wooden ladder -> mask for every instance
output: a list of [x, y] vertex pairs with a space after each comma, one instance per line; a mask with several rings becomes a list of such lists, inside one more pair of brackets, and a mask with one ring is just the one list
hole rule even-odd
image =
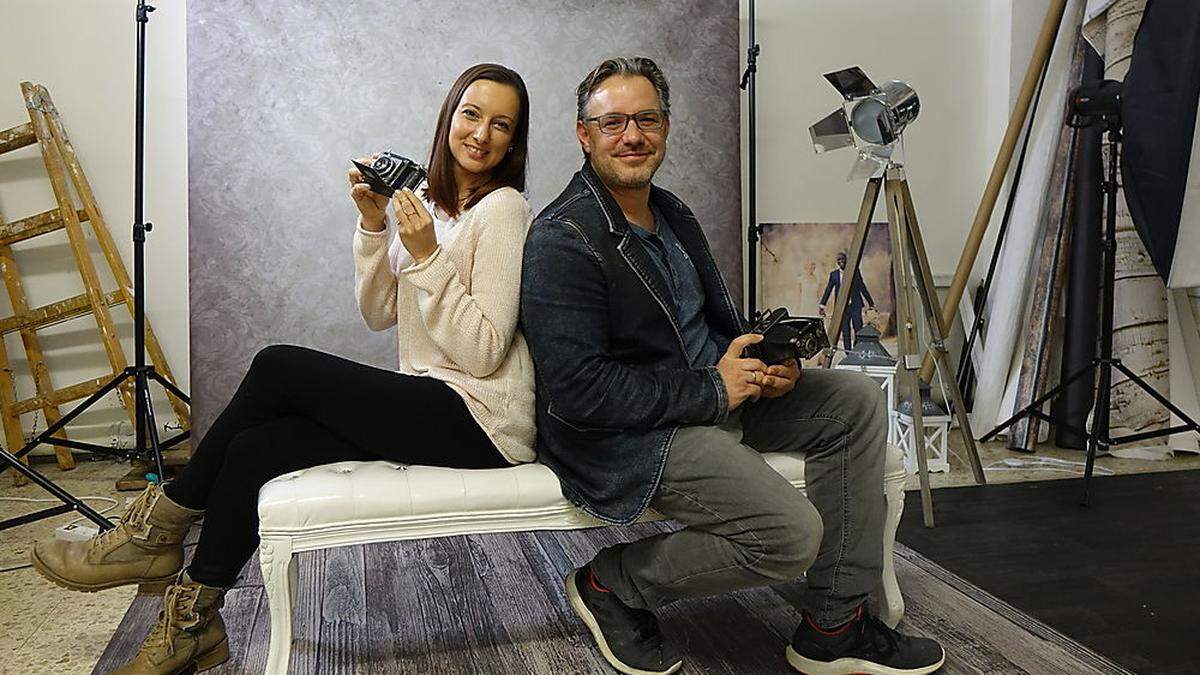
[[[108, 309], [122, 303], [132, 315], [135, 300], [129, 276], [96, 202], [91, 188], [46, 88], [22, 81], [21, 88], [30, 121], [0, 132], [0, 155], [38, 143], [58, 207], [8, 224], [0, 220], [0, 270], [15, 315], [0, 319], [0, 336], [18, 331], [25, 349], [36, 391], [34, 397], [18, 401], [4, 340], [0, 337], [0, 419], [7, 448], [14, 453], [25, 445], [20, 415], [41, 410], [49, 427], [63, 417], [58, 406], [93, 395], [127, 368], [128, 363]], [[11, 245], [64, 228], [86, 291], [82, 294], [35, 308], [29, 306]], [[113, 373], [58, 389], [53, 386], [36, 330], [88, 315], [94, 316]], [[90, 222], [98, 244], [119, 288], [106, 293], [101, 286], [81, 223]], [[145, 325], [145, 342], [149, 360], [166, 380], [176, 383], [147, 318]], [[130, 421], [136, 425], [133, 381], [129, 379], [117, 389]], [[167, 395], [182, 430], [190, 427], [188, 404], [167, 390]], [[59, 468], [72, 469], [75, 464], [70, 448], [54, 446]], [[80, 200], [83, 209], [76, 209], [75, 196]], [[54, 435], [65, 440], [65, 430]]]

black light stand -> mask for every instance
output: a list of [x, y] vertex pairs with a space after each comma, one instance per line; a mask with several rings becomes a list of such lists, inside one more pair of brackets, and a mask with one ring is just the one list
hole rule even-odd
[[[1051, 423], [1062, 423], [1040, 410], [1046, 402], [1056, 397], [1071, 383], [1085, 375], [1094, 377], [1098, 369], [1099, 374], [1092, 412], [1092, 431], [1068, 427], [1088, 440], [1082, 505], [1089, 504], [1090, 482], [1098, 449], [1160, 437], [1184, 431], [1200, 432], [1200, 426], [1113, 355], [1116, 236], [1116, 220], [1119, 160], [1121, 143], [1121, 120], [1119, 112], [1097, 116], [1108, 135], [1107, 179], [1101, 185], [1106, 196], [1102, 278], [1100, 355], [1068, 377], [1059, 384], [979, 439], [987, 441], [1023, 417], [1030, 416]], [[1118, 370], [1181, 420], [1183, 424], [1159, 430], [1112, 437], [1110, 427], [1110, 404], [1113, 369]]]
[[748, 92], [748, 161], [749, 165], [748, 182], [749, 195], [747, 237], [748, 242], [747, 315], [753, 322], [757, 317], [757, 269], [758, 259], [757, 250], [761, 228], [757, 221], [756, 208], [756, 142], [755, 85], [757, 69], [757, 58], [760, 53], [760, 47], [755, 41], [755, 0], [749, 0], [749, 11], [748, 40], [750, 46], [747, 50], [747, 66], [742, 76], [739, 87]]
[[[103, 516], [35, 470], [21, 462], [21, 458], [43, 443], [125, 458], [153, 461], [160, 481], [165, 476], [161, 451], [177, 444], [188, 438], [190, 432], [186, 430], [160, 444], [150, 397], [149, 381], [154, 380], [185, 403], [190, 403], [188, 396], [155, 370], [154, 366], [145, 361], [144, 247], [146, 235], [154, 226], [143, 221], [144, 153], [145, 33], [150, 14], [155, 8], [146, 4], [144, 0], [138, 0], [136, 12], [137, 30], [136, 115], [135, 144], [135, 189], [133, 237], [134, 247], [134, 312], [135, 366], [130, 366], [14, 454], [0, 448], [0, 472], [11, 466], [61, 501], [62, 505], [0, 522], [0, 530], [74, 511], [91, 520], [103, 531], [114, 526]], [[135, 395], [135, 447], [126, 451], [95, 444], [56, 438], [52, 436], [110, 392], [129, 381], [134, 379]]]

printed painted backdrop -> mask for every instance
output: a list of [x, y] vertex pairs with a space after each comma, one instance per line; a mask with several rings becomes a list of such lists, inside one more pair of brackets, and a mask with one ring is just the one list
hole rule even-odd
[[443, 0], [320, 2], [190, 0], [188, 6], [189, 225], [191, 356], [194, 426], [202, 434], [235, 388], [256, 350], [271, 343], [297, 343], [382, 367], [395, 367], [395, 332], [370, 333], [362, 322], [354, 302], [350, 241], [356, 212], [347, 195], [348, 158], [385, 148], [425, 159], [438, 108], [452, 80], [470, 64], [487, 61], [503, 63], [523, 74], [531, 93], [530, 201], [536, 213], [560, 191], [582, 160], [574, 134], [574, 87], [603, 58], [619, 55], [648, 55], [662, 66], [672, 86], [672, 130], [668, 157], [656, 180], [691, 204], [703, 224], [731, 289], [741, 289], [738, 4], [698, 0], [648, 3], [635, 0], [496, 0], [484, 3], [447, 2]]
[[[760, 303], [764, 308], [787, 307], [792, 315], [819, 316], [823, 297], [831, 343], [836, 339], [829, 324], [833, 313], [836, 296], [832, 291], [826, 296], [831, 274], [837, 267], [837, 254], [849, 250], [857, 223], [787, 223], [764, 225], [761, 239], [762, 299]], [[873, 223], [867, 238], [860, 270], [864, 286], [876, 306], [872, 310], [865, 301], [861, 313], [862, 325], [873, 324], [883, 336], [881, 342], [894, 357], [897, 343], [894, 321], [895, 294], [891, 271], [891, 249], [887, 223]]]

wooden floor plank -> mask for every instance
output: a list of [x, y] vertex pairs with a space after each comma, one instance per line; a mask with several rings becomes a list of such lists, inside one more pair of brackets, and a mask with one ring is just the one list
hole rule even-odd
[[428, 540], [429, 548], [447, 561], [445, 583], [446, 596], [452, 611], [460, 617], [465, 628], [465, 635], [477, 672], [498, 674], [532, 672], [531, 667], [518, 647], [514, 645], [495, 613], [496, 609], [489, 600], [492, 585], [503, 583], [491, 565], [476, 567], [472, 562], [489, 554], [478, 550], [487, 545], [476, 536], [466, 537], [451, 537]]
[[[460, 614], [455, 611], [455, 597], [457, 590], [450, 585], [449, 562], [442, 547], [430, 547], [430, 539], [386, 544], [395, 551], [397, 563], [394, 575], [389, 574], [392, 586], [401, 585], [406, 588], [400, 590], [403, 606], [410, 616], [392, 616], [390, 622], [417, 622], [403, 629], [406, 636], [420, 635], [424, 643], [397, 644], [395, 648], [404, 650], [402, 657], [418, 659], [421, 667], [393, 672], [442, 674], [447, 675], [474, 672], [475, 662], [467, 641], [467, 630]], [[406, 650], [414, 648], [421, 650], [419, 655]], [[372, 599], [377, 590], [372, 586]]]
[[323, 673], [366, 673], [366, 664], [372, 661], [367, 621], [364, 546], [344, 546], [327, 550], [324, 561], [323, 592], [320, 597], [321, 616], [318, 670]]
[[[563, 576], [607, 545], [641, 538], [671, 526], [651, 523], [637, 527], [459, 537], [378, 544], [305, 553], [296, 557], [299, 575], [290, 673], [365, 673], [457, 675], [461, 673], [560, 673], [607, 675], [613, 671], [601, 659], [590, 636], [567, 605], [561, 586]], [[948, 647], [947, 675], [974, 673], [1117, 673], [1104, 659], [901, 546], [896, 567], [907, 599], [906, 632], [934, 636]], [[797, 606], [804, 589], [801, 581], [708, 598], [681, 601], [658, 610], [665, 635], [681, 647], [686, 663], [681, 673], [746, 675], [790, 672], [782, 652], [800, 616]], [[269, 614], [263, 589], [243, 582], [229, 593], [224, 614], [231, 638], [232, 659], [213, 674], [263, 672], [269, 640]], [[131, 658], [153, 622], [162, 599], [145, 595], [134, 603], [95, 671], [105, 672]]]
[[536, 540], [528, 533], [483, 536], [479, 546], [472, 547], [473, 563], [488, 587], [488, 598], [498, 621], [502, 624], [508, 637], [521, 651], [531, 672], [546, 673], [585, 672], [604, 672], [609, 669], [585, 631], [580, 630], [565, 598], [561, 582], [563, 574], [546, 558]]
[[224, 665], [210, 671], [214, 675], [232, 675], [245, 672], [244, 664], [251, 660], [247, 657], [252, 650], [252, 641], [255, 637], [254, 624], [262, 600], [263, 592], [262, 587], [240, 587], [229, 590], [226, 594], [221, 614], [225, 624], [231, 653], [230, 660]]
[[[426, 630], [445, 630], [442, 626], [430, 627], [426, 615], [425, 602], [417, 582], [420, 572], [405, 564], [404, 542], [390, 542], [366, 547], [365, 554], [365, 567], [371, 585], [366, 599], [368, 622], [377, 638], [376, 654], [379, 658], [371, 666], [371, 673], [428, 673], [441, 672], [436, 665], [443, 659], [436, 660], [428, 647]], [[469, 663], [464, 659], [462, 665]]]
[[318, 659], [321, 625], [322, 599], [325, 587], [324, 576], [326, 570], [325, 561], [328, 550], [318, 550], [298, 554], [292, 564], [298, 565], [293, 614], [292, 640], [289, 672], [298, 675], [314, 675], [320, 672]]

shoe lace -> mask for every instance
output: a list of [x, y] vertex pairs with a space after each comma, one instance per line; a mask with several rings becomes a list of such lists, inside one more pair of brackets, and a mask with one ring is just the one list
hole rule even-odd
[[891, 654], [899, 650], [901, 636], [897, 631], [889, 627], [877, 617], [868, 615], [863, 618], [862, 629], [875, 649], [882, 654]]
[[122, 517], [117, 527], [110, 528], [101, 532], [91, 540], [91, 548], [94, 549], [106, 546], [108, 541], [115, 536], [118, 531], [124, 527], [135, 532], [144, 530], [151, 507], [154, 489], [151, 485], [139, 495]]
[[174, 629], [183, 629], [178, 625], [181, 620], [190, 619], [191, 612], [186, 609], [192, 607], [199, 589], [193, 586], [177, 585], [171, 585], [167, 590], [164, 596], [164, 606], [150, 634], [146, 639], [140, 651], [155, 650], [161, 647], [165, 647], [169, 655], [174, 655], [175, 645], [173, 638]]

